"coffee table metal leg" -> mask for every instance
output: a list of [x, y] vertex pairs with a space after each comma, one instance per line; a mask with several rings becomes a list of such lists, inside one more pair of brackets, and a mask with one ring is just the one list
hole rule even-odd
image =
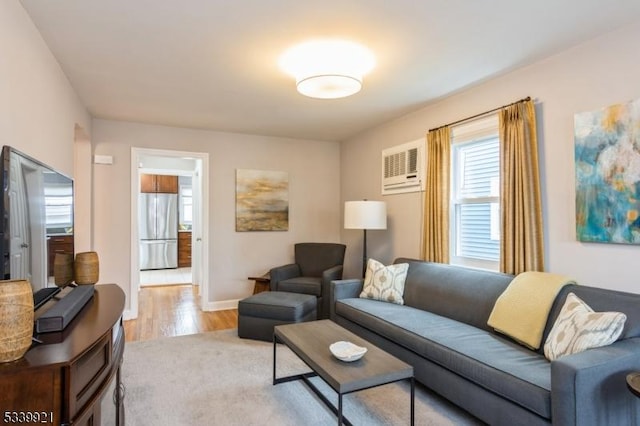
[[277, 384], [276, 383], [276, 352], [277, 338], [275, 334], [273, 336], [273, 385]]
[[[333, 403], [311, 382], [310, 378], [318, 376], [317, 372], [312, 372], [276, 378], [277, 358], [277, 343], [281, 341], [274, 333], [273, 340], [273, 385], [292, 381], [301, 380], [316, 394], [319, 398], [338, 418], [338, 425], [354, 426], [349, 420], [343, 416], [343, 394], [338, 391], [338, 405], [337, 410]], [[414, 426], [415, 412], [415, 379], [410, 376], [411, 396], [411, 404], [410, 425]], [[380, 383], [382, 384], [371, 386], [376, 387], [389, 383]], [[361, 391], [370, 388], [362, 388]]]
[[411, 426], [414, 426], [415, 416], [415, 381], [414, 376], [410, 378], [411, 387], [411, 391], [410, 414], [410, 422]]

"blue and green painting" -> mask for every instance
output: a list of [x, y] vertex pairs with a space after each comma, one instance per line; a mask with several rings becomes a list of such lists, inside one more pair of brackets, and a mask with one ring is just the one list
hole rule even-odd
[[591, 242], [633, 244], [640, 244], [640, 99], [632, 102], [610, 106], [597, 111], [576, 114], [574, 119], [575, 139], [576, 191], [576, 232], [578, 241]]

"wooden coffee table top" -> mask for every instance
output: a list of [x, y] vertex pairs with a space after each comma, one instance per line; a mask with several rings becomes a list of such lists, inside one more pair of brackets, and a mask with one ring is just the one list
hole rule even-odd
[[[413, 367], [340, 326], [329, 320], [322, 320], [294, 324], [275, 326], [274, 334], [305, 362], [326, 382], [337, 392], [343, 394], [408, 378], [413, 377]], [[329, 348], [331, 344], [338, 341], [349, 341], [359, 346], [366, 347], [368, 351], [361, 359], [353, 362], [343, 362], [334, 357]]]

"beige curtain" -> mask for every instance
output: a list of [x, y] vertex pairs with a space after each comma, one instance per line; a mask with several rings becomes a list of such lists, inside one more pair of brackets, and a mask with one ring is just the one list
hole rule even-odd
[[500, 124], [501, 195], [502, 218], [501, 225], [501, 256], [500, 267], [502, 272], [516, 274], [526, 271], [544, 271], [542, 215], [541, 208], [535, 112], [533, 102], [529, 100], [520, 102], [502, 109], [499, 114]]
[[449, 263], [449, 221], [450, 155], [450, 128], [446, 126], [430, 131], [427, 136], [427, 172], [426, 181], [422, 255], [425, 260], [434, 262]]

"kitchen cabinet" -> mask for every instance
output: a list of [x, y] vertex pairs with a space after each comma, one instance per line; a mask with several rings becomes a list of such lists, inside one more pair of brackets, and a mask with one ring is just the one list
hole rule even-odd
[[192, 232], [178, 232], [178, 267], [191, 267], [192, 241]]
[[48, 276], [54, 276], [54, 262], [56, 253], [67, 254], [74, 254], [74, 239], [73, 235], [53, 235], [48, 237]]
[[141, 183], [140, 192], [145, 193], [169, 193], [178, 194], [178, 176], [143, 174], [141, 177]]

